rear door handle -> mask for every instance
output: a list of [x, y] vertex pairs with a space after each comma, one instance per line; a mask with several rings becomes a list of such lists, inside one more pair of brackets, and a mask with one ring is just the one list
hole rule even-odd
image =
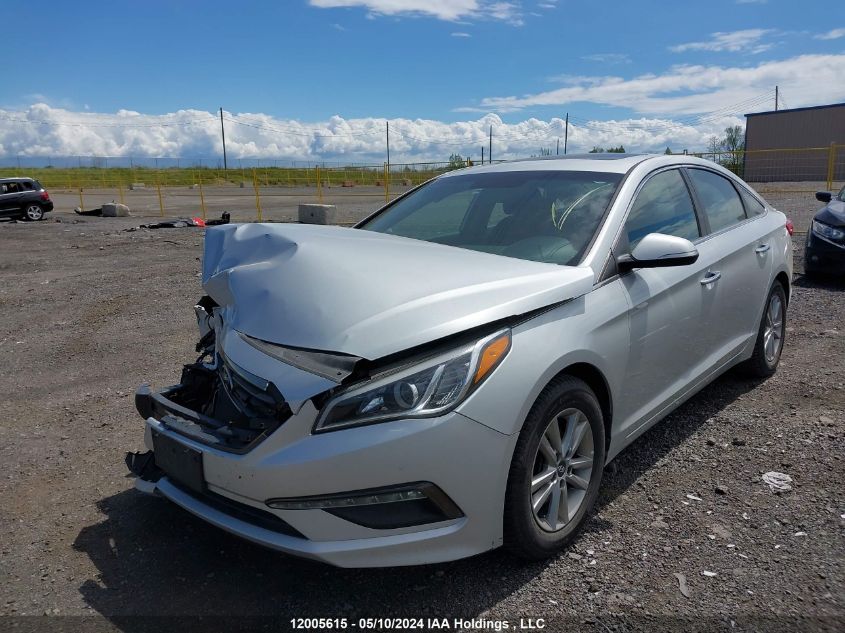
[[721, 272], [717, 271], [710, 271], [699, 281], [703, 285], [707, 285], [713, 283], [721, 278]]
[[761, 244], [755, 249], [755, 253], [759, 254], [763, 254], [769, 251], [771, 247], [770, 246], [770, 245], [766, 243], [767, 244]]

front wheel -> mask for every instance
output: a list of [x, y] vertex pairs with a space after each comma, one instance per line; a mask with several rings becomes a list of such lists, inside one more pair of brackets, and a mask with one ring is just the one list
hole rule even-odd
[[26, 220], [33, 221], [39, 221], [43, 219], [44, 215], [43, 209], [40, 205], [36, 204], [30, 204], [25, 208], [24, 217]]
[[773, 285], [768, 296], [762, 318], [758, 329], [758, 333], [752, 357], [744, 363], [743, 368], [746, 374], [753, 378], [766, 378], [774, 374], [779, 362], [785, 339], [786, 309], [786, 294], [782, 285], [776, 281]]
[[552, 381], [542, 392], [529, 413], [517, 443], [510, 469], [506, 496], [504, 526], [506, 546], [521, 557], [537, 560], [553, 555], [571, 542], [581, 527], [598, 494], [605, 460], [604, 424], [598, 400], [588, 385], [581, 380], [570, 376], [562, 376]]

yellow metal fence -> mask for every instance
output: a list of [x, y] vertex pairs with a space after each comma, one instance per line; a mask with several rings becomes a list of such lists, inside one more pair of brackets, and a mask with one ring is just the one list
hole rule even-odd
[[[79, 161], [75, 167], [27, 166], [0, 167], [0, 177], [25, 176], [36, 178], [52, 193], [71, 194], [74, 204], [84, 210], [111, 200], [127, 203], [135, 211], [134, 203], [144, 198], [146, 215], [199, 215], [203, 217], [227, 204], [245, 214], [254, 206], [254, 218], [261, 221], [269, 210], [298, 202], [331, 202], [342, 199], [347, 202], [360, 198], [362, 204], [374, 207], [444, 172], [472, 165], [467, 161], [332, 166], [326, 165], [294, 166], [262, 165], [233, 167], [226, 170], [218, 166], [181, 166], [175, 158], [175, 167], [109, 166], [110, 159], [90, 159], [89, 165]], [[845, 144], [833, 144], [827, 147], [738, 151], [697, 152], [693, 154], [719, 163], [746, 180], [762, 193], [792, 191], [797, 193], [837, 189], [845, 182]]]

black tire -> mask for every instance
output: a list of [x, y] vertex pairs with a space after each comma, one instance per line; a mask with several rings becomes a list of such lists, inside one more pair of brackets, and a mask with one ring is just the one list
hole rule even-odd
[[44, 217], [44, 211], [40, 204], [32, 203], [28, 203], [24, 208], [24, 212], [22, 218], [27, 221], [41, 221]]
[[[752, 357], [741, 365], [742, 373], [751, 378], [762, 379], [767, 378], [774, 374], [780, 359], [785, 340], [786, 326], [786, 308], [787, 304], [786, 293], [780, 282], [775, 280], [767, 297], [756, 340]], [[780, 335], [775, 344], [773, 357], [767, 354], [766, 347], [766, 332], [769, 325], [769, 313], [774, 299], [779, 300], [780, 322]]]
[[[585, 382], [572, 376], [564, 375], [554, 379], [540, 394], [531, 409], [518, 439], [510, 468], [506, 494], [504, 518], [504, 541], [507, 548], [520, 557], [531, 560], [540, 560], [554, 555], [572, 541], [581, 528], [597, 497], [601, 482], [606, 452], [603, 416], [596, 396]], [[574, 408], [585, 415], [592, 435], [592, 452], [593, 458], [588, 486], [576, 511], [562, 528], [552, 531], [542, 528], [533, 510], [531, 485], [541, 438], [545, 433], [550, 422], [559, 412]]]

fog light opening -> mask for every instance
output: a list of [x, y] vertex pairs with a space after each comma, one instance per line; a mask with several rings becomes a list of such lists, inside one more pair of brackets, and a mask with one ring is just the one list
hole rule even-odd
[[338, 517], [359, 525], [376, 529], [392, 529], [445, 521], [462, 517], [464, 512], [437, 486], [428, 481], [383, 488], [369, 489], [321, 496], [270, 499], [265, 502], [268, 507], [283, 510], [322, 510]]

